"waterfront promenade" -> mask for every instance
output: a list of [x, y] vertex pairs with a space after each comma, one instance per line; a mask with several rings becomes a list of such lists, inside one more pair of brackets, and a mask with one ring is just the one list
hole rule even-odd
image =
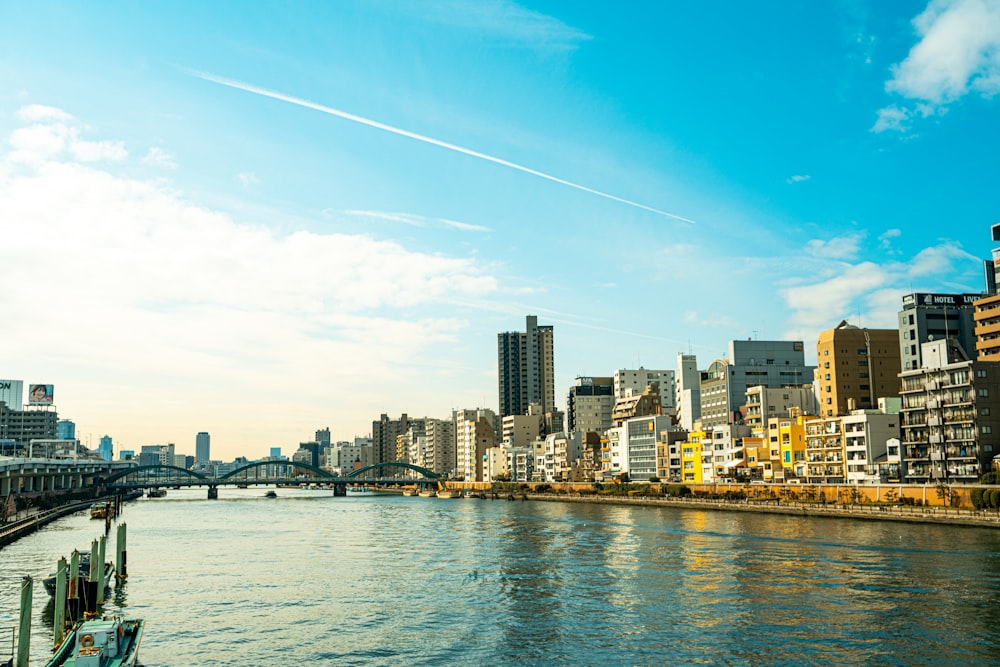
[[529, 491], [526, 497], [530, 500], [558, 502], [612, 504], [639, 506], [670, 506], [687, 509], [699, 509], [719, 511], [750, 512], [787, 515], [895, 521], [1000, 528], [1000, 512], [946, 507], [926, 507], [902, 505], [886, 505], [789, 501], [777, 499], [718, 499], [683, 497], [598, 495], [594, 494], [575, 495], [552, 493], [535, 493]]

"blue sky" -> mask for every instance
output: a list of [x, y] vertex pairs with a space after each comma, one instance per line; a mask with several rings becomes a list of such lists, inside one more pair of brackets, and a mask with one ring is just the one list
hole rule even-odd
[[557, 391], [562, 396], [576, 375], [606, 375], [621, 367], [674, 368], [677, 352], [694, 352], [703, 368], [735, 338], [801, 338], [814, 356], [816, 334], [846, 318], [873, 327], [894, 327], [901, 296], [910, 291], [982, 291], [982, 261], [991, 251], [1000, 155], [1000, 2], [995, 0], [871, 3], [641, 2], [623, 6], [584, 2], [337, 1], [311, 3], [0, 3], [0, 256], [6, 277], [0, 307], [8, 314], [0, 359], [3, 378], [55, 384], [55, 404], [86, 442], [107, 433], [123, 448], [170, 442], [193, 454], [195, 432], [208, 430], [217, 456], [263, 456], [272, 445], [289, 452], [327, 425], [339, 440], [366, 434], [380, 413], [446, 417], [454, 407], [496, 406], [496, 332], [523, 329], [526, 313], [555, 326]]

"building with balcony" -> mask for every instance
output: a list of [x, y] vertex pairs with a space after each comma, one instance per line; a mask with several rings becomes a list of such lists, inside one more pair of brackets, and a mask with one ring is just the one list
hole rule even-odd
[[975, 354], [978, 361], [1000, 361], [1000, 294], [994, 294], [975, 301], [974, 306], [975, 310], [974, 315], [976, 341]]
[[498, 333], [498, 379], [500, 416], [527, 414], [529, 406], [533, 403], [541, 404], [543, 412], [551, 412], [555, 407], [553, 326], [538, 326], [536, 316], [528, 315], [526, 319], [526, 332]]
[[1000, 362], [972, 360], [952, 338], [922, 344], [922, 368], [901, 372], [901, 452], [905, 469], [903, 481], [907, 483], [972, 483], [991, 468], [991, 461], [997, 453], [1000, 435]]
[[838, 415], [807, 420], [805, 424], [806, 436], [806, 479], [807, 483], [842, 484], [846, 481], [843, 429], [842, 420]]
[[875, 410], [857, 410], [842, 418], [843, 428], [846, 482], [850, 484], [876, 483], [889, 480], [880, 469], [880, 464], [889, 463], [889, 445], [894, 440], [897, 448], [893, 460], [898, 464], [898, 448], [900, 432], [900, 417], [898, 413], [888, 414]]

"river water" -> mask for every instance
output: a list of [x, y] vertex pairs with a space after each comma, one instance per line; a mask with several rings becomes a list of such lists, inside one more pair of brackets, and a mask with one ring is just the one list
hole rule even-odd
[[[146, 666], [407, 665], [1000, 665], [1000, 637], [995, 620], [1000, 609], [1000, 532], [988, 529], [685, 509], [528, 501], [454, 500], [394, 496], [333, 498], [328, 491], [278, 490], [278, 499], [264, 499], [262, 489], [220, 489], [220, 500], [207, 501], [204, 490], [170, 490], [166, 498], [128, 502], [120, 520], [128, 524], [129, 579], [111, 595], [106, 610], [147, 619], [140, 656]], [[90, 544], [104, 526], [79, 513], [0, 550], [0, 627], [16, 626], [21, 576], [36, 578], [32, 620], [32, 665], [44, 665], [51, 647], [51, 608], [41, 583], [60, 557]], [[113, 527], [107, 553], [115, 553]]]

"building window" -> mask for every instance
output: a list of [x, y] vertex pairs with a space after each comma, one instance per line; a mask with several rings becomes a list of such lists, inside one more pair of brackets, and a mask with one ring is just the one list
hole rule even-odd
[[988, 397], [988, 389], [984, 387], [978, 389], [978, 395], [981, 397]]
[[984, 434], [991, 434], [992, 432], [992, 426], [990, 425], [982, 425], [981, 429], [981, 433]]
[[976, 372], [976, 377], [979, 378], [986, 378], [987, 376], [987, 371], [984, 369], [977, 369]]
[[980, 416], [990, 416], [990, 408], [988, 407], [982, 407], [980, 411]]

